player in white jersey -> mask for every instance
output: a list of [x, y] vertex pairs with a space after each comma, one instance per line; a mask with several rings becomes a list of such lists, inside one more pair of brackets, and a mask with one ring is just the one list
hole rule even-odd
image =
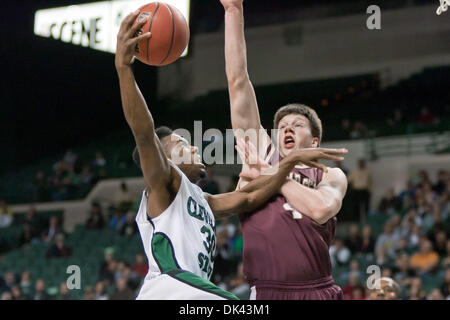
[[[122, 23], [118, 36], [115, 64], [119, 78], [123, 110], [127, 121], [133, 133], [137, 147], [132, 156], [142, 170], [146, 187], [143, 193], [139, 210], [136, 219], [149, 262], [149, 270], [137, 299], [181, 299], [186, 300], [237, 299], [234, 295], [221, 289], [209, 281], [213, 268], [213, 257], [216, 246], [215, 233], [215, 218], [251, 211], [266, 201], [279, 190], [294, 165], [301, 161], [312, 163], [321, 168], [325, 167], [315, 161], [319, 158], [328, 158], [314, 150], [310, 153], [304, 150], [293, 152], [281, 162], [273, 175], [262, 175], [238, 191], [216, 195], [205, 194], [195, 183], [205, 172], [205, 167], [201, 162], [196, 148], [189, 145], [187, 141], [166, 127], [154, 130], [154, 122], [133, 75], [131, 64], [137, 42], [150, 36], [146, 33], [136, 37], [136, 31], [141, 28], [145, 20], [133, 26], [137, 13], [132, 13], [126, 17]], [[171, 159], [174, 155], [179, 156], [184, 161], [176, 166]]]

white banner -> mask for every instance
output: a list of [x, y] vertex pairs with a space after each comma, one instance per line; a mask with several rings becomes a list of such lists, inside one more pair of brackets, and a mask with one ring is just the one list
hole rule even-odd
[[[151, 0], [113, 0], [48, 9], [38, 10], [35, 14], [34, 33], [39, 36], [57, 39], [69, 43], [111, 53], [115, 53], [116, 47], [116, 39], [120, 24], [124, 17], [145, 4], [152, 2]], [[186, 18], [189, 24], [190, 0], [166, 0], [163, 2], [175, 6]], [[183, 55], [187, 54], [187, 47]]]

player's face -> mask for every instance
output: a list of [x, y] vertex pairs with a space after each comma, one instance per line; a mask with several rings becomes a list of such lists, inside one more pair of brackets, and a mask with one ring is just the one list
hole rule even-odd
[[197, 147], [192, 146], [188, 143], [186, 139], [176, 134], [172, 134], [171, 136], [164, 138], [171, 140], [168, 142], [170, 152], [169, 157], [190, 179], [195, 181], [202, 177], [206, 175], [206, 167], [202, 164], [200, 155]]
[[305, 148], [317, 147], [318, 143], [318, 139], [313, 137], [311, 133], [311, 129], [309, 120], [305, 116], [297, 114], [289, 114], [281, 119], [278, 125], [278, 142], [280, 153], [283, 157], [287, 156], [291, 151], [296, 149]]
[[398, 299], [396, 291], [393, 285], [388, 281], [384, 280], [380, 280], [380, 288], [378, 289], [374, 289], [370, 294], [370, 300], [396, 300]]

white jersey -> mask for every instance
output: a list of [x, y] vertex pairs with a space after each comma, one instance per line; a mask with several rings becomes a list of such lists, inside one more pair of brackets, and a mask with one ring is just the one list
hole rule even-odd
[[149, 270], [144, 282], [156, 277], [173, 269], [180, 269], [188, 271], [205, 279], [209, 280], [213, 270], [213, 258], [216, 248], [215, 225], [215, 219], [200, 187], [190, 182], [180, 169], [175, 167], [181, 176], [181, 182], [179, 190], [174, 200], [164, 212], [156, 218], [150, 219], [147, 214], [147, 207], [148, 195], [144, 189], [136, 220], [140, 233], [149, 264]]

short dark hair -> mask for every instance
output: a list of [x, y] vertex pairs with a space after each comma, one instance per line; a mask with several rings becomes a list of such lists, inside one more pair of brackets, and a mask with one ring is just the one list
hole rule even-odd
[[[172, 134], [173, 132], [173, 130], [168, 127], [164, 126], [159, 126], [155, 131], [155, 133], [160, 141], [164, 138]], [[137, 166], [141, 169], [140, 160], [139, 154], [137, 146], [136, 146], [133, 151], [132, 156], [133, 160]]]
[[278, 109], [274, 116], [274, 129], [278, 129], [278, 125], [282, 118], [290, 114], [299, 114], [305, 116], [309, 120], [311, 129], [312, 136], [318, 138], [320, 144], [322, 137], [322, 123], [315, 110], [312, 108], [303, 104], [293, 103], [292, 104], [288, 104]]

